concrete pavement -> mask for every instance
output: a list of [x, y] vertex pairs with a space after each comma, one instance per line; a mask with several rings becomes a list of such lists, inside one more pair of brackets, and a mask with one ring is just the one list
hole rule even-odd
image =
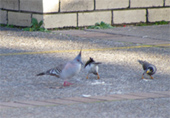
[[[1, 77], [0, 82], [0, 117], [7, 118], [31, 118], [53, 118], [57, 117], [66, 118], [86, 117], [107, 118], [130, 118], [134, 117], [145, 118], [166, 118], [170, 115], [168, 111], [170, 111], [170, 63], [170, 25], [161, 25], [159, 26], [129, 27], [122, 27], [104, 30], [67, 30], [53, 31], [52, 33], [30, 32], [25, 32], [20, 30], [1, 28], [0, 36], [1, 38], [0, 49], [1, 67], [0, 73]], [[62, 86], [63, 80], [53, 77], [45, 76], [37, 78], [35, 75], [40, 72], [48, 69], [62, 62], [72, 59], [78, 52], [81, 47], [83, 47], [82, 57], [84, 62], [88, 60], [89, 57], [93, 57], [97, 61], [103, 62], [99, 69], [100, 80], [96, 80], [95, 75], [90, 75], [88, 80], [85, 79], [86, 73], [83, 68], [81, 72], [69, 81], [76, 83], [72, 86], [64, 88]], [[158, 69], [153, 80], [147, 79], [142, 80], [141, 75], [143, 71], [141, 65], [139, 65], [137, 61], [139, 59], [146, 60], [156, 65]]]

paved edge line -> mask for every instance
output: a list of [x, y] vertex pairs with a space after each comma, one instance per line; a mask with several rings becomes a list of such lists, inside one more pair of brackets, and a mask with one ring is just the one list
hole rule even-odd
[[[19, 108], [37, 107], [52, 107], [60, 105], [71, 105], [85, 103], [92, 103], [109, 102], [116, 101], [133, 100], [151, 99], [158, 98], [170, 98], [170, 91], [153, 91], [155, 92], [151, 92], [145, 93], [147, 92], [136, 93], [118, 94], [109, 95], [105, 96], [100, 96], [82, 97], [78, 97], [54, 99], [49, 100], [37, 101], [22, 101], [4, 102], [0, 102], [0, 109], [4, 109]], [[162, 93], [164, 94], [161, 94]]]
[[[170, 46], [170, 44], [159, 44], [157, 45], [145, 45], [135, 46], [121, 47], [106, 48], [102, 48], [90, 49], [82, 49], [82, 51], [101, 51], [112, 50], [127, 49], [143, 48], [150, 47], [157, 47], [164, 46], [162, 47]], [[77, 49], [73, 50], [55, 50], [47, 51], [33, 52], [24, 52], [12, 53], [8, 53], [0, 54], [0, 56], [9, 56], [22, 55], [26, 55], [41, 54], [56, 53], [69, 52], [73, 52], [80, 51], [80, 49]]]

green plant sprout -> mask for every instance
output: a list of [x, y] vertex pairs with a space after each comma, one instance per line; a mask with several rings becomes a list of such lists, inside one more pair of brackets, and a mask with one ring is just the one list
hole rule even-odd
[[165, 25], [170, 23], [167, 21], [162, 20], [164, 21], [159, 21], [152, 23], [140, 23], [136, 25], [138, 26], [142, 26], [155, 25]]
[[42, 27], [41, 27], [43, 23], [42, 19], [38, 24], [38, 20], [34, 18], [32, 18], [32, 20], [31, 27], [24, 28], [23, 30], [26, 31], [43, 31], [47, 32], [48, 30]]
[[115, 28], [113, 26], [102, 21], [100, 22], [102, 23], [95, 23], [95, 25], [93, 26], [88, 26], [87, 29], [108, 29]]

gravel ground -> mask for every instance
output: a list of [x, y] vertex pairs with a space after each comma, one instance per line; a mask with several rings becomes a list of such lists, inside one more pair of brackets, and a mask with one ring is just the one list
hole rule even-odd
[[[126, 50], [97, 52], [84, 52], [83, 54], [88, 56], [94, 55], [93, 58], [98, 61], [102, 62], [102, 65], [100, 65], [99, 75], [101, 76], [101, 80], [96, 80], [97, 77], [93, 75], [90, 75], [88, 80], [85, 79], [86, 73], [83, 68], [79, 75], [78, 75], [68, 81], [75, 83], [75, 85], [68, 87], [59, 89], [63, 82], [63, 80], [54, 77], [46, 76], [36, 77], [35, 75], [40, 72], [47, 70], [52, 67], [56, 64], [63, 61], [67, 61], [67, 59], [61, 58], [62, 54], [55, 54], [33, 55], [29, 55], [13, 56], [9, 56], [1, 57], [2, 61], [2, 66], [3, 68], [0, 83], [1, 89], [0, 87], [1, 92], [0, 101], [30, 100], [48, 99], [55, 98], [69, 97], [78, 96], [82, 96], [83, 94], [96, 95], [116, 94], [134, 92], [142, 92], [159, 91], [163, 91], [170, 90], [170, 83], [169, 76], [170, 68], [166, 66], [169, 64], [168, 58], [170, 58], [170, 55], [160, 54], [155, 54], [153, 52], [163, 50], [158, 48], [148, 49], [135, 49], [135, 52], [130, 50]], [[143, 72], [141, 65], [139, 65], [137, 61], [139, 59], [146, 59], [153, 63], [157, 66], [158, 70], [154, 77], [156, 78], [153, 80], [148, 79], [147, 81], [140, 79]], [[65, 53], [64, 55], [71, 58], [76, 55], [76, 52], [71, 54]], [[96, 81], [101, 82], [95, 86]], [[170, 54], [170, 50], [164, 49]], [[140, 51], [148, 51], [148, 54]], [[85, 60], [84, 55], [82, 60]], [[101, 57], [104, 53], [105, 56]], [[101, 83], [104, 82], [104, 84]]]
[[[94, 75], [90, 75], [88, 80], [86, 79], [86, 73], [83, 68], [79, 74], [68, 81], [74, 83], [72, 86], [63, 88], [62, 86], [63, 80], [54, 77], [46, 76], [37, 77], [34, 75], [54, 67], [59, 64], [73, 59], [78, 53], [78, 51], [57, 53], [41, 54], [19, 55], [0, 56], [1, 61], [0, 74], [0, 102], [16, 101], [21, 100], [40, 100], [51, 99], [80, 96], [84, 94], [93, 96], [100, 95], [119, 94], [135, 92], [141, 92], [164, 91], [170, 90], [170, 48], [160, 47], [150, 47], [146, 48], [140, 48], [115, 50], [93, 51], [84, 50], [82, 53], [82, 59], [85, 64], [89, 57], [93, 57], [95, 61], [103, 62], [99, 67], [99, 74], [101, 78], [100, 80], [95, 80], [98, 78]], [[105, 102], [101, 103], [72, 105], [67, 107], [63, 106], [59, 106], [46, 108], [42, 107], [38, 108], [10, 109], [6, 110], [0, 112], [0, 116], [4, 118], [12, 116], [12, 118], [33, 117], [38, 118], [44, 116], [49, 116], [49, 118], [58, 117], [67, 117], [70, 113], [72, 117], [76, 114], [77, 117], [95, 117], [100, 118], [115, 117], [124, 118], [122, 117], [130, 118], [143, 116], [148, 118], [157, 116], [157, 118], [165, 118], [170, 115], [168, 111], [170, 111], [170, 103], [168, 98], [164, 98], [160, 99], [137, 100], [133, 101], [117, 101], [106, 103]], [[94, 49], [99, 48], [137, 46], [142, 44], [119, 42], [113, 42], [111, 38], [107, 40], [101, 39], [95, 39], [75, 37], [68, 35], [51, 33], [33, 32], [26, 32], [14, 29], [10, 30], [2, 27], [0, 34], [1, 39], [0, 48], [0, 54], [10, 53], [25, 52], [47, 51], [56, 50], [65, 50], [82, 49]], [[149, 61], [157, 66], [157, 72], [154, 76], [154, 80], [148, 79], [142, 80], [141, 78], [143, 71], [141, 65], [136, 61], [140, 59]], [[92, 112], [87, 112], [87, 109], [91, 109]], [[65, 111], [68, 113], [63, 114]], [[140, 114], [136, 114], [137, 111]], [[124, 109], [119, 109], [123, 107]]]

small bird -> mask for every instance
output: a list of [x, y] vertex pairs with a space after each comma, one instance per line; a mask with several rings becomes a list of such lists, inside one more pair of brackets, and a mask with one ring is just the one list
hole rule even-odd
[[[73, 60], [69, 61], [64, 64], [60, 64], [56, 67], [48, 70], [45, 72], [43, 72], [36, 75], [38, 76], [47, 75], [56, 76], [58, 78], [64, 79], [64, 80], [72, 78], [74, 76], [79, 73], [81, 69], [81, 65], [83, 65], [81, 58], [81, 50], [79, 53]], [[63, 86], [68, 86], [72, 84], [73, 83], [70, 83], [66, 81], [65, 80]]]
[[95, 76], [96, 74], [98, 78], [96, 79], [100, 79], [100, 77], [98, 73], [98, 69], [99, 69], [98, 65], [102, 63], [100, 62], [96, 62], [93, 60], [94, 59], [90, 57], [90, 58], [86, 63], [84, 67], [85, 69], [88, 73], [86, 79], [88, 79], [88, 75], [91, 73], [95, 74]]
[[152, 75], [156, 73], [157, 69], [156, 66], [155, 66], [152, 64], [151, 64], [148, 62], [140, 60], [137, 61], [142, 65], [144, 72], [142, 76], [142, 80], [143, 79], [145, 78], [143, 77], [145, 73], [149, 75], [151, 79], [153, 79]]

